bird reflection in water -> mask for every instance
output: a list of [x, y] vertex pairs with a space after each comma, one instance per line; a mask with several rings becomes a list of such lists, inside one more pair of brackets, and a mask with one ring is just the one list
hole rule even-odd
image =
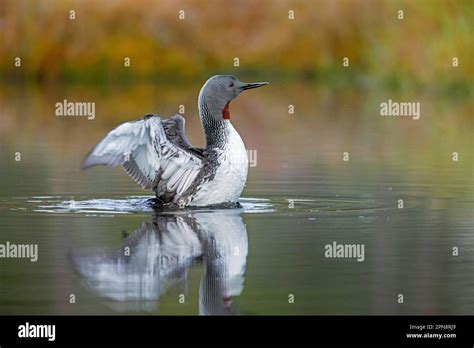
[[152, 222], [144, 222], [131, 234], [125, 238], [120, 249], [114, 252], [100, 252], [76, 253], [73, 257], [76, 268], [86, 281], [88, 287], [101, 296], [111, 300], [110, 306], [117, 311], [151, 311], [156, 309], [160, 297], [170, 288], [186, 283], [188, 267], [196, 263], [203, 262], [204, 269], [199, 288], [199, 315], [217, 315], [238, 314], [231, 297], [240, 295], [243, 289], [244, 277], [248, 248], [247, 232], [239, 210], [229, 209], [203, 212], [163, 213], [155, 214]]

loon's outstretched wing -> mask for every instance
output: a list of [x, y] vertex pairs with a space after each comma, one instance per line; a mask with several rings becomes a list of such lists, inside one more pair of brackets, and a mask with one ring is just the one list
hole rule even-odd
[[200, 152], [192, 148], [184, 134], [184, 118], [178, 115], [166, 120], [161, 120], [157, 115], [147, 115], [141, 120], [123, 123], [106, 135], [89, 153], [85, 158], [82, 164], [83, 169], [98, 165], [114, 166], [121, 165], [134, 181], [146, 189], [155, 189], [158, 197], [164, 197], [166, 201], [172, 201], [175, 196], [183, 193], [188, 189], [196, 178], [203, 165], [203, 157]]

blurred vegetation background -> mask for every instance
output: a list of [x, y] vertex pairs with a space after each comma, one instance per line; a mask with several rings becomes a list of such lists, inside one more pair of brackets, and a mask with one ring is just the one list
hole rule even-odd
[[[15, 81], [94, 83], [124, 83], [142, 81], [188, 81], [221, 72], [232, 73], [236, 70], [274, 79], [308, 80], [340, 87], [351, 87], [379, 86], [391, 89], [428, 89], [443, 93], [472, 94], [472, 76], [474, 76], [473, 45], [474, 2], [470, 0], [458, 1], [435, 0], [407, 1], [346, 0], [328, 1], [253, 1], [247, 0], [225, 1], [214, 0], [198, 1], [149, 0], [113, 1], [2, 0], [0, 7], [1, 46], [0, 75], [4, 83]], [[15, 57], [22, 58], [22, 69], [15, 68]], [[452, 67], [453, 57], [458, 58], [461, 69]], [[343, 57], [349, 57], [350, 66], [345, 68], [342, 64]], [[125, 56], [131, 59], [131, 67], [124, 67]], [[240, 67], [234, 68], [234, 57], [240, 58]], [[70, 10], [75, 10], [75, 19], [70, 19]], [[289, 11], [294, 11], [294, 20], [289, 20]], [[399, 10], [403, 10], [403, 20], [399, 19]], [[179, 18], [180, 10], [184, 11], [184, 19]]]
[[[474, 107], [474, 67], [473, 50], [474, 0], [422, 0], [418, 1], [332, 0], [269, 1], [179, 0], [94, 1], [88, 0], [1, 0], [0, 5], [0, 114], [0, 138], [17, 148], [20, 139], [32, 146], [45, 142], [51, 147], [48, 151], [70, 156], [77, 151], [76, 163], [97, 139], [116, 124], [153, 112], [165, 117], [178, 112], [178, 105], [186, 105], [187, 133], [195, 146], [204, 146], [196, 103], [197, 94], [203, 82], [213, 74], [234, 74], [245, 81], [267, 80], [270, 86], [240, 98], [232, 106], [234, 120], [249, 148], [261, 150], [259, 170], [266, 168], [273, 174], [284, 153], [293, 163], [300, 157], [305, 164], [315, 154], [329, 163], [340, 163], [339, 153], [356, 148], [367, 154], [366, 158], [382, 158], [398, 150], [397, 161], [402, 163], [408, 158], [415, 163], [429, 163], [425, 170], [432, 173], [432, 164], [447, 159], [453, 151], [462, 151], [464, 160], [471, 157]], [[91, 125], [69, 117], [67, 120], [54, 116], [54, 104], [65, 99], [97, 102], [97, 117]], [[390, 99], [402, 101], [419, 101], [422, 105], [421, 121], [380, 118], [379, 104]], [[472, 165], [467, 165], [465, 178], [472, 179]], [[296, 105], [295, 116], [288, 113], [288, 104]], [[349, 58], [349, 67], [343, 67], [343, 57]], [[239, 57], [240, 67], [234, 67], [234, 57]], [[15, 66], [16, 57], [21, 58], [21, 68]], [[128, 68], [123, 63], [127, 56], [131, 60]], [[453, 66], [453, 58], [457, 58], [459, 66]], [[307, 139], [313, 139], [313, 145], [308, 147]], [[294, 11], [294, 20], [289, 19], [290, 11]]]

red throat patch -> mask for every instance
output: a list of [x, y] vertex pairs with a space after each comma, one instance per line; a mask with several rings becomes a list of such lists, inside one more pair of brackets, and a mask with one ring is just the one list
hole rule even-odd
[[223, 118], [228, 120], [230, 119], [230, 115], [229, 102], [225, 105], [225, 106], [223, 110]]

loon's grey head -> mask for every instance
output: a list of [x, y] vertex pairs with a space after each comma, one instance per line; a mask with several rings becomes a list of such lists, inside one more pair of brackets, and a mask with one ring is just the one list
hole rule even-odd
[[239, 95], [242, 91], [260, 87], [268, 84], [268, 82], [244, 83], [234, 76], [230, 75], [215, 75], [208, 79], [201, 89], [199, 96], [199, 109], [201, 118], [211, 116], [217, 121], [225, 119], [230, 119], [229, 103]]

